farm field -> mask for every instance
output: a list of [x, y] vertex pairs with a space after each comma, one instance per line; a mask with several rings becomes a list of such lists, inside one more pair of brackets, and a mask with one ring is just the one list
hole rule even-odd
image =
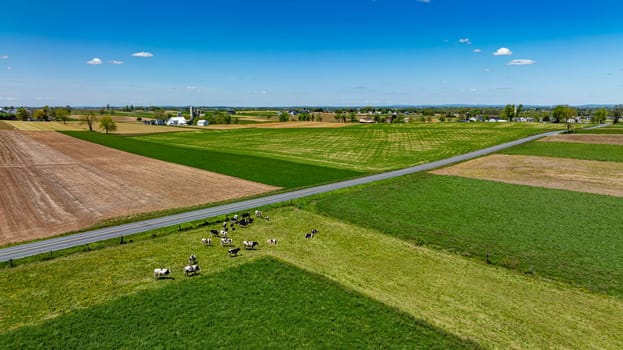
[[[266, 342], [269, 336], [276, 346], [283, 346], [290, 330], [305, 340], [307, 330], [328, 343], [305, 342], [302, 347], [360, 348], [349, 335], [362, 331], [365, 344], [385, 344], [389, 347], [412, 347], [412, 341], [437, 343], [442, 348], [452, 347], [515, 348], [521, 349], [548, 348], [617, 349], [623, 345], [619, 321], [623, 312], [623, 300], [604, 295], [588, 293], [564, 284], [518, 273], [454, 254], [417, 246], [377, 231], [291, 207], [264, 211], [271, 216], [271, 221], [262, 221], [233, 234], [234, 240], [255, 239], [262, 243], [256, 251], [244, 251], [238, 258], [228, 258], [224, 247], [202, 247], [198, 240], [207, 234], [205, 228], [1, 270], [0, 275], [7, 287], [0, 290], [0, 338], [12, 344], [29, 344], [30, 338], [46, 338], [62, 347], [82, 337], [84, 342], [96, 341], [113, 346], [121, 339], [132, 342], [164, 345], [173, 336], [177, 343], [220, 341], [226, 346], [246, 338], [238, 334], [253, 335]], [[194, 251], [203, 270], [201, 275], [186, 279], [181, 273], [185, 258]], [[154, 281], [150, 271], [157, 266], [167, 266], [173, 269], [173, 279]], [[163, 326], [172, 336], [155, 339], [153, 331]], [[318, 227], [319, 234], [308, 241], [302, 236], [311, 227]], [[200, 337], [196, 334], [223, 334], [222, 324], [233, 330], [222, 337]], [[263, 245], [266, 238], [278, 238], [278, 246]], [[285, 333], [258, 334], [256, 329]], [[274, 257], [278, 261], [260, 259], [266, 256]], [[284, 264], [293, 265], [309, 273], [305, 273]], [[59, 334], [66, 339], [53, 339]]]
[[524, 123], [506, 124], [432, 123], [430, 124], [400, 124], [354, 125], [338, 128], [285, 128], [268, 129], [260, 128], [202, 132], [137, 136], [135, 139], [170, 146], [190, 148], [206, 151], [215, 151], [241, 155], [249, 155], [363, 172], [378, 172], [420, 164], [468, 152], [561, 127], [555, 124], [530, 124]]
[[46, 237], [84, 228], [106, 219], [172, 208], [192, 206], [259, 194], [277, 189], [277, 187], [255, 183], [193, 168], [159, 161], [107, 148], [54, 132], [0, 131], [0, 176], [4, 188], [0, 192], [0, 245]]
[[623, 226], [616, 213], [623, 211], [623, 201], [617, 197], [516, 185], [451, 176], [424, 174], [414, 174], [357, 189], [324, 196], [315, 202], [313, 208], [320, 213], [353, 223], [357, 223], [416, 244], [436, 247], [521, 272], [532, 273], [594, 291], [619, 297], [623, 297], [623, 239], [620, 234], [623, 230]]
[[[64, 124], [61, 122], [39, 122], [17, 121], [3, 121], [13, 128], [13, 129], [27, 131], [88, 131], [88, 126], [80, 122], [74, 121]], [[192, 131], [193, 129], [189, 128], [165, 126], [157, 126], [145, 125], [139, 122], [127, 122], [116, 120], [117, 129], [114, 133], [117, 134], [137, 134], [156, 133], [177, 132]], [[99, 129], [99, 123], [94, 123], [94, 131], [103, 132], [103, 131]], [[116, 119], [120, 118], [112, 118]]]
[[[270, 158], [270, 154], [262, 155], [255, 155], [235, 154], [207, 149], [191, 148], [176, 144], [169, 144], [148, 141], [134, 137], [121, 137], [96, 133], [78, 132], [66, 132], [71, 136], [121, 150], [161, 160], [193, 167], [270, 185], [279, 187], [292, 188], [337, 181], [362, 175], [365, 173], [349, 170], [326, 167]], [[182, 138], [183, 133], [176, 136]]]
[[600, 144], [623, 145], [623, 134], [563, 134], [561, 135], [548, 136], [538, 141], [541, 142], [566, 142], [577, 143]]
[[615, 162], [532, 156], [495, 154], [461, 163], [453, 166], [433, 171], [434, 174], [459, 176], [533, 186], [592, 193], [623, 197], [623, 181], [620, 180], [623, 173], [623, 163]]
[[[40, 325], [19, 329], [0, 336], [0, 347], [4, 349], [45, 348], [79, 348], [83, 349], [120, 348], [261, 348], [282, 349], [305, 348], [358, 348], [461, 349], [477, 349], [477, 345], [431, 327], [411, 316], [348, 290], [319, 276], [305, 272], [273, 259], [260, 259], [219, 273], [154, 290], [141, 292], [97, 307], [79, 311], [47, 321]], [[158, 317], [148, 317], [157, 309]]]
[[533, 142], [501, 151], [501, 153], [512, 155], [527, 155], [578, 159], [613, 162], [623, 162], [623, 145], [585, 143], [558, 142]]
[[598, 129], [582, 130], [576, 130], [576, 133], [585, 134], [623, 134], [623, 123], [618, 123], [620, 124], [609, 125]]

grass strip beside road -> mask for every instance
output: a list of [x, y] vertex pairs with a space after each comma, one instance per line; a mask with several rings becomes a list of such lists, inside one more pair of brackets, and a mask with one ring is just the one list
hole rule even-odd
[[88, 132], [63, 132], [66, 134], [77, 138], [135, 154], [215, 172], [265, 184], [287, 188], [296, 188], [338, 181], [363, 175], [364, 173], [356, 171], [299, 163], [254, 155], [231, 154], [226, 152], [192, 148], [147, 141], [134, 138]]

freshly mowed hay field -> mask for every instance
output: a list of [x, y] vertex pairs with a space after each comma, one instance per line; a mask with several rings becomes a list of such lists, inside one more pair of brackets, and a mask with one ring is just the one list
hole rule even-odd
[[441, 123], [419, 124], [393, 124], [355, 125], [338, 128], [288, 128], [266, 129], [262, 128], [210, 131], [179, 134], [167, 134], [138, 136], [134, 139], [165, 145], [209, 151], [215, 151], [240, 155], [266, 157], [295, 162], [365, 172], [378, 172], [415, 165], [441, 159], [562, 127], [556, 124], [500, 123]]
[[[15, 130], [30, 131], [88, 131], [88, 126], [87, 125], [77, 121], [72, 121], [65, 124], [57, 121], [49, 122], [10, 121], [3, 121]], [[116, 121], [117, 129], [114, 133], [117, 134], [148, 134], [155, 133], [178, 132], [192, 131], [193, 129], [189, 128], [165, 126], [159, 126], [145, 125], [139, 122], [124, 122]], [[99, 128], [99, 122], [95, 122], [93, 126], [94, 131], [103, 133], [104, 131]]]
[[0, 177], [2, 184], [0, 195], [0, 245], [51, 236], [85, 228], [103, 220], [167, 209], [200, 205], [260, 194], [278, 189], [276, 187], [252, 182], [198, 169], [160, 161], [108, 148], [54, 132], [0, 130]]
[[623, 225], [618, 215], [623, 211], [623, 201], [618, 197], [549, 189], [458, 177], [426, 174], [413, 174], [377, 184], [324, 196], [313, 205], [318, 212], [346, 221], [363, 225], [414, 243], [443, 249], [522, 272], [531, 273], [602, 293], [623, 297]]
[[[200, 238], [206, 236], [206, 228], [0, 270], [0, 278], [7, 287], [0, 289], [0, 339], [17, 348], [42, 338], [62, 349], [82, 338], [84, 344], [95, 342], [113, 347], [134, 344], [166, 347], [193, 343], [254, 348], [291, 347], [290, 336], [303, 339], [298, 348], [411, 348], [420, 342], [426, 349], [431, 342], [441, 348], [456, 347], [511, 348], [525, 349], [546, 348], [616, 349], [623, 347], [621, 327], [623, 304], [621, 299], [582, 291], [567, 285], [521, 274], [454, 254], [421, 247], [377, 231], [291, 207], [264, 211], [272, 217], [232, 234], [237, 246], [243, 238], [260, 241], [260, 249], [242, 252], [238, 258], [228, 258], [225, 247], [201, 247]], [[203, 271], [201, 275], [185, 278], [182, 273], [187, 255], [195, 251]], [[170, 267], [173, 279], [155, 281], [151, 274], [154, 267]], [[320, 230], [314, 238], [307, 240], [302, 235], [313, 226]], [[263, 243], [268, 238], [278, 238], [278, 246], [268, 246]], [[268, 255], [281, 261], [259, 259]], [[285, 264], [289, 264], [309, 272], [304, 273]]]
[[560, 135], [549, 136], [539, 140], [539, 142], [562, 142], [577, 143], [600, 144], [623, 145], [623, 134], [562, 134]]
[[621, 178], [623, 171], [623, 162], [616, 162], [572, 159], [567, 158], [515, 155], [495, 154], [461, 163], [453, 166], [433, 171], [433, 173], [441, 175], [450, 175], [504, 182], [516, 184], [592, 193], [623, 197], [623, 182]]
[[[161, 160], [215, 172], [269, 185], [287, 188], [294, 188], [336, 181], [363, 175], [365, 173], [344, 169], [340, 169], [301, 163], [278, 159], [270, 158], [270, 154], [256, 155], [235, 154], [207, 149], [191, 148], [181, 145], [147, 141], [140, 138], [118, 136], [84, 132], [67, 132], [65, 133], [77, 138], [125, 151]], [[176, 136], [181, 137], [182, 133]]]
[[16, 130], [29, 131], [47, 131], [70, 130], [83, 130], [83, 126], [78, 122], [69, 122], [65, 124], [62, 122], [52, 121], [54, 122], [47, 122], [17, 121], [2, 121]]

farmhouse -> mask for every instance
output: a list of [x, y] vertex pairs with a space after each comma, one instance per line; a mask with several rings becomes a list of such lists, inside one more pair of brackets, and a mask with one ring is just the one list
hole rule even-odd
[[169, 118], [166, 122], [166, 125], [170, 126], [173, 125], [186, 125], [187, 123], [185, 118], [181, 116], [176, 116], [178, 117], [173, 117]]
[[209, 123], [209, 121], [205, 120], [200, 120], [197, 122], [197, 126], [207, 126]]

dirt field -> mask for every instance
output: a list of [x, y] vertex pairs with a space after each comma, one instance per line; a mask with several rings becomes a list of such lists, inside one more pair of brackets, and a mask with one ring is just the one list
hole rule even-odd
[[[4, 123], [17, 130], [30, 131], [61, 131], [65, 130], [74, 131], [84, 131], [88, 130], [88, 126], [79, 122], [69, 122], [65, 124], [56, 121], [52, 122], [40, 122], [18, 121], [4, 121]], [[171, 132], [192, 131], [191, 128], [164, 126], [159, 126], [145, 125], [139, 122], [116, 122], [117, 130], [113, 133], [118, 134], [135, 134], [156, 133]], [[99, 129], [99, 122], [94, 125], [94, 131], [103, 132], [103, 131]]]
[[196, 205], [219, 201], [271, 191], [274, 187], [192, 168], [151, 159], [111, 149], [53, 132], [8, 131], [0, 129], [0, 176], [1, 181], [0, 200], [0, 245], [50, 236], [87, 227], [105, 219], [170, 208]]
[[452, 175], [534, 186], [601, 194], [623, 197], [623, 181], [621, 177], [623, 173], [623, 164], [618, 162], [609, 162], [530, 156], [508, 155], [490, 155], [453, 166], [433, 171], [432, 173], [442, 175]]
[[540, 142], [564, 142], [583, 143], [602, 144], [623, 145], [623, 134], [567, 134], [563, 135], [556, 135], [547, 137], [540, 140]]

